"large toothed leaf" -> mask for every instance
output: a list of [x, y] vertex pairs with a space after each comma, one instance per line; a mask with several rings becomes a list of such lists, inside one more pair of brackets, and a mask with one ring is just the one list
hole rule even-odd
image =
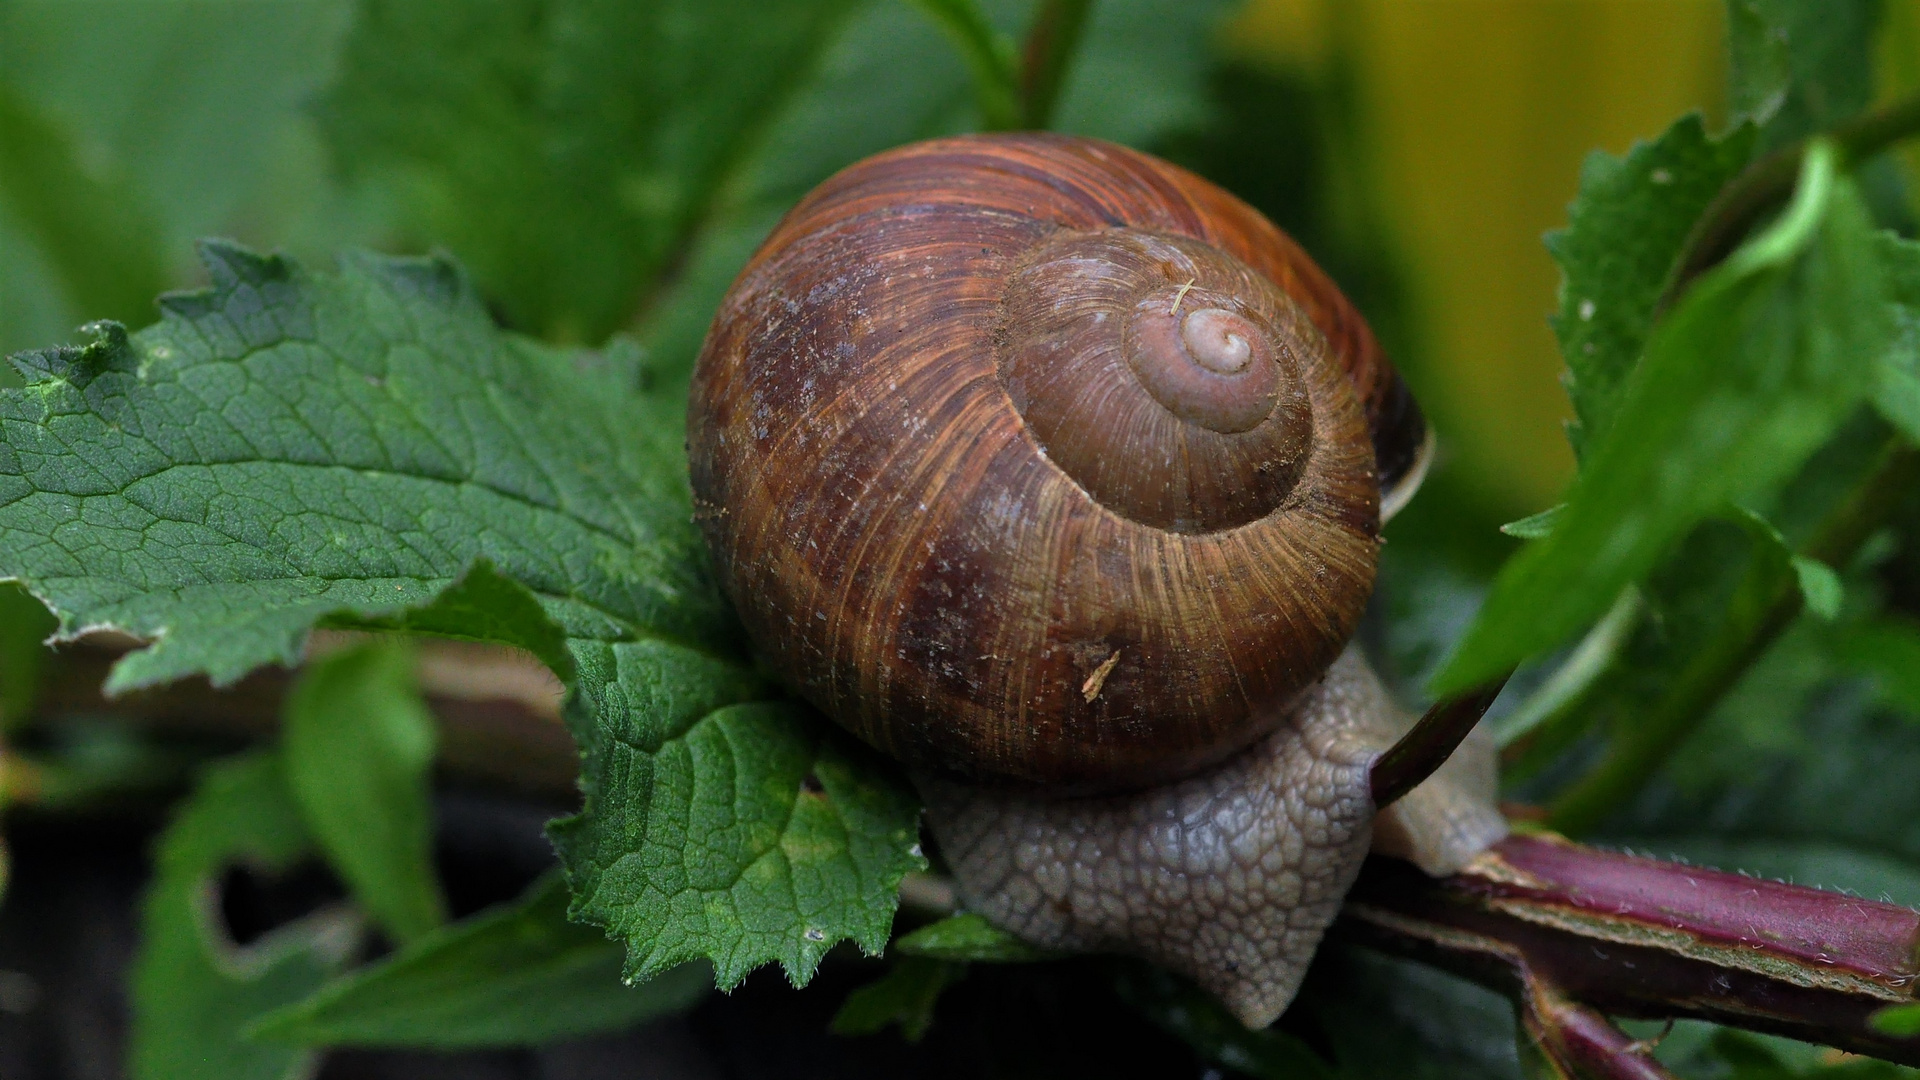
[[[568, 720], [584, 750], [585, 811], [563, 830], [581, 913], [615, 928], [632, 947], [634, 970], [657, 971], [664, 958], [712, 957], [724, 980], [771, 960], [803, 979], [826, 948], [849, 936], [871, 950], [883, 943], [900, 874], [921, 863], [914, 845], [917, 804], [884, 764], [843, 750], [810, 713], [785, 703], [738, 652], [733, 619], [712, 584], [692, 518], [674, 405], [644, 393], [636, 350], [618, 343], [601, 353], [549, 349], [497, 331], [459, 270], [443, 261], [352, 258], [339, 274], [308, 275], [287, 262], [217, 245], [207, 248], [212, 290], [165, 300], [163, 322], [131, 338], [113, 323], [95, 327], [92, 345], [16, 356], [30, 386], [0, 392], [0, 580], [19, 579], [54, 610], [66, 635], [105, 625], [158, 641], [117, 666], [111, 684], [119, 690], [201, 673], [228, 683], [261, 664], [296, 662], [314, 624], [399, 628], [528, 646], [576, 683]], [[685, 873], [642, 876], [636, 868], [684, 868]]]
[[582, 697], [576, 708], [603, 720], [580, 736], [590, 742], [582, 782], [588, 798], [584, 812], [552, 830], [571, 871], [576, 916], [604, 925], [631, 943], [628, 977], [649, 978], [691, 958], [711, 958], [719, 985], [729, 988], [762, 962], [777, 959], [795, 983], [804, 983], [833, 942], [849, 936], [871, 955], [885, 946], [901, 876], [925, 865], [916, 843], [918, 803], [869, 754], [823, 726], [803, 722], [797, 705], [764, 701], [765, 688], [711, 659], [672, 654], [670, 646], [617, 644], [580, 652]]
[[93, 344], [14, 357], [32, 385], [0, 399], [0, 574], [22, 579], [61, 616], [64, 633], [107, 624], [159, 642], [115, 669], [116, 690], [203, 672], [222, 684], [263, 663], [295, 661], [305, 630], [323, 615], [380, 617], [428, 602], [482, 558], [541, 597], [550, 614], [573, 635], [616, 637], [639, 632], [709, 648], [725, 643], [729, 621], [701, 566], [676, 449], [652, 437], [655, 405], [632, 392], [633, 373], [615, 357], [547, 351], [496, 332], [456, 268], [434, 261], [357, 259], [341, 275], [308, 277], [286, 262], [212, 244], [207, 250], [213, 290], [164, 300], [165, 319], [131, 341], [115, 324], [97, 325]]
[[1681, 118], [1654, 141], [1636, 144], [1623, 158], [1595, 150], [1583, 163], [1579, 193], [1569, 209], [1568, 227], [1549, 234], [1545, 241], [1563, 274], [1558, 311], [1551, 320], [1568, 368], [1567, 386], [1578, 420], [1568, 433], [1580, 452], [1611, 422], [1627, 377], [1640, 356], [1654, 321], [1655, 307], [1694, 222], [1720, 188], [1747, 163], [1755, 130], [1745, 125], [1718, 139], [1708, 136], [1698, 115]]
[[1880, 0], [1728, 0], [1729, 91], [1735, 115], [1763, 126], [1762, 144], [1771, 147], [1821, 131], [1860, 112], [1873, 97], [1874, 31], [1879, 20]]
[[1555, 530], [1508, 562], [1474, 623], [1435, 682], [1441, 692], [1457, 692], [1500, 674], [1600, 617], [1625, 587], [1648, 574], [1663, 554], [1699, 522], [1782, 481], [1834, 432], [1871, 389], [1894, 333], [1879, 252], [1852, 181], [1834, 176], [1830, 150], [1811, 152], [1795, 203], [1776, 225], [1696, 283], [1650, 338], [1644, 358], [1628, 378], [1617, 413], [1592, 447]]

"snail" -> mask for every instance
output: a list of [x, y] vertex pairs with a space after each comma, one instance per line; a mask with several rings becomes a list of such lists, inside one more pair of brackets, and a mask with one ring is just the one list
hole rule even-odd
[[1447, 873], [1502, 836], [1490, 744], [1474, 737], [1414, 793], [1376, 816], [1367, 780], [1373, 759], [1411, 726], [1350, 643], [1373, 586], [1380, 525], [1417, 487], [1432, 443], [1419, 410], [1357, 311], [1300, 248], [1252, 208], [1204, 179], [1137, 151], [1089, 139], [1030, 133], [946, 138], [895, 149], [850, 166], [810, 193], [772, 232], [739, 275], [716, 315], [692, 379], [688, 434], [694, 505], [720, 580], [764, 661], [831, 719], [907, 765], [927, 804], [927, 823], [968, 908], [1043, 948], [1132, 951], [1192, 977], [1253, 1027], [1284, 1010], [1370, 846]]

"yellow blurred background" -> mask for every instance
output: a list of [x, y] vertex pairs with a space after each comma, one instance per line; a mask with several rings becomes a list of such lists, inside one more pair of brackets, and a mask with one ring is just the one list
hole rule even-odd
[[1403, 362], [1451, 461], [1448, 472], [1494, 510], [1518, 517], [1556, 502], [1574, 464], [1560, 426], [1570, 412], [1558, 379], [1562, 366], [1546, 317], [1555, 307], [1559, 274], [1541, 242], [1543, 232], [1564, 225], [1583, 157], [1594, 147], [1621, 154], [1637, 139], [1653, 137], [1686, 110], [1701, 109], [1715, 128], [1724, 122], [1724, 12], [1721, 0], [1256, 0], [1228, 27], [1227, 46], [1248, 60], [1320, 81], [1338, 70], [1352, 87], [1353, 143], [1342, 179], [1355, 213], [1373, 214], [1404, 277], [1415, 353]]

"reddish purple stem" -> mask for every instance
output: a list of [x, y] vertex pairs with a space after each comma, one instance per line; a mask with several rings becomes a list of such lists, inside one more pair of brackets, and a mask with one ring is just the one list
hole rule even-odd
[[1874, 1011], [1914, 1000], [1920, 912], [1835, 893], [1595, 849], [1546, 835], [1508, 838], [1460, 873], [1437, 881], [1393, 860], [1373, 859], [1351, 895], [1339, 929], [1363, 942], [1435, 963], [1528, 1000], [1573, 1001], [1612, 1016], [1652, 1018], [1691, 1017], [1788, 1036], [1908, 1064], [1920, 1064], [1920, 1039], [1885, 1035], [1867, 1022]]

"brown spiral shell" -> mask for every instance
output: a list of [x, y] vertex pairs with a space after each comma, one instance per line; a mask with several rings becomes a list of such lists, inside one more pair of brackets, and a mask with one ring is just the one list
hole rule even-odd
[[1409, 469], [1425, 434], [1417, 410], [1359, 315], [1297, 246], [1246, 204], [1196, 176], [1136, 151], [1092, 140], [1028, 133], [954, 138], [911, 145], [860, 162], [822, 184], [784, 219], [742, 272], [718, 313], [694, 374], [688, 431], [696, 509], [724, 586], [765, 658], [812, 702], [868, 742], [911, 764], [971, 777], [1084, 791], [1156, 784], [1218, 760], [1270, 730], [1350, 638], [1373, 584], [1379, 515], [1378, 459], [1391, 477]]

